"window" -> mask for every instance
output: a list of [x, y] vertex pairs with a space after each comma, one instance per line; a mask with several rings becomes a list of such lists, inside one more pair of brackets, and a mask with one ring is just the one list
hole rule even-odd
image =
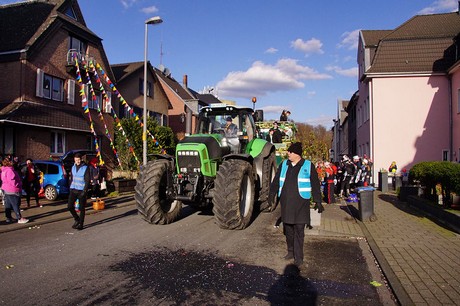
[[460, 113], [460, 89], [458, 89], [457, 96], [457, 113]]
[[[96, 151], [95, 138], [94, 134], [89, 136], [88, 135], [86, 139], [87, 141], [87, 149], [92, 151]], [[97, 142], [99, 149], [101, 149], [102, 141], [102, 136], [98, 136], [97, 138]]]
[[442, 153], [442, 160], [444, 161], [448, 161], [450, 160], [449, 155], [449, 150], [443, 150]]
[[[144, 86], [144, 81], [141, 77], [139, 80], [139, 94], [142, 95], [144, 94], [143, 88]], [[152, 97], [151, 92], [152, 94], [152, 83], [148, 81], [147, 82], [147, 95], [148, 97]]]
[[79, 39], [71, 36], [69, 38], [69, 49], [72, 49], [77, 51], [81, 54], [86, 54], [87, 48], [87, 44]]
[[77, 20], [76, 15], [72, 7], [68, 7], [66, 11], [65, 10], [65, 15], [66, 15], [70, 17], [75, 20]]
[[[95, 100], [92, 93], [89, 88], [89, 84], [85, 84], [84, 88], [86, 97], [87, 98], [88, 106], [89, 109], [102, 109], [104, 106], [103, 101], [102, 92], [95, 90], [93, 90], [95, 96]], [[108, 94], [109, 98], [111, 97]]]
[[63, 88], [64, 80], [44, 73], [41, 69], [37, 69], [37, 77], [36, 96], [51, 99], [57, 101], [63, 101]]
[[51, 134], [50, 149], [50, 153], [53, 154], [64, 154], [65, 150], [65, 133], [52, 131]]

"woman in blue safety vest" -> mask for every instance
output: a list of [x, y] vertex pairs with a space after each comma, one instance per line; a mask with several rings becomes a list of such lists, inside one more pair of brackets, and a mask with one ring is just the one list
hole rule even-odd
[[294, 259], [294, 264], [300, 267], [303, 263], [303, 257], [304, 231], [307, 224], [310, 225], [310, 204], [312, 201], [316, 203], [315, 208], [321, 213], [324, 209], [321, 203], [322, 199], [321, 194], [319, 178], [315, 167], [310, 161], [302, 158], [302, 149], [300, 141], [291, 145], [288, 149], [288, 159], [283, 162], [278, 169], [271, 185], [269, 199], [270, 203], [275, 203], [275, 196], [279, 197], [279, 201], [281, 206], [281, 220], [283, 223], [283, 232], [286, 237], [287, 249], [287, 254], [284, 258], [288, 260]]
[[[68, 200], [68, 208], [73, 217], [75, 221], [72, 228], [79, 230], [83, 229], [85, 214], [85, 210], [87, 194], [86, 194], [89, 184], [90, 180], [89, 169], [87, 165], [81, 160], [81, 154], [76, 153], [74, 157], [74, 164], [71, 170], [70, 187], [70, 192]], [[78, 215], [75, 208], [75, 203], [78, 199], [80, 213]]]

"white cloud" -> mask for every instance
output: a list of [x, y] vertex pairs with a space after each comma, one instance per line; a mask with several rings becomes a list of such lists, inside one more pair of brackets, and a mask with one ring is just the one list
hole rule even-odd
[[270, 92], [285, 91], [298, 89], [304, 87], [303, 80], [315, 80], [332, 79], [331, 75], [320, 73], [307, 66], [303, 66], [298, 64], [297, 60], [287, 58], [279, 60], [275, 65], [269, 65], [259, 61], [254, 62], [248, 70], [244, 71], [235, 71], [231, 72], [221, 81], [216, 85], [221, 96], [230, 97], [243, 97], [248, 98], [254, 96], [263, 96]]
[[266, 53], [273, 54], [278, 52], [278, 49], [272, 47], [268, 49], [263, 53]]
[[358, 45], [359, 33], [360, 29], [357, 29], [351, 32], [344, 32], [341, 36], [342, 40], [341, 41], [338, 45], [339, 48], [346, 48], [349, 50], [357, 49]]
[[146, 14], [150, 14], [155, 13], [159, 11], [157, 7], [153, 6], [149, 6], [151, 7], [145, 7], [141, 9], [141, 13], [142, 12]]
[[333, 119], [336, 119], [332, 116], [330, 116], [322, 115], [318, 117], [305, 120], [305, 124], [306, 123], [310, 125], [315, 126], [321, 125], [325, 127], [326, 128], [332, 128], [333, 124]]
[[264, 115], [269, 114], [273, 114], [278, 115], [282, 113], [282, 111], [286, 109], [286, 108], [285, 104], [283, 107], [283, 105], [281, 106], [267, 106], [260, 108], [264, 111]]
[[307, 92], [307, 94], [308, 98], [312, 98], [312, 97], [316, 96], [316, 91], [311, 91]]
[[430, 14], [437, 13], [452, 12], [457, 11], [458, 7], [458, 4], [456, 0], [436, 0], [429, 6], [419, 11], [417, 14]]
[[338, 66], [330, 66], [326, 67], [327, 72], [328, 71], [332, 71], [340, 75], [348, 77], [357, 77], [358, 75], [358, 67], [348, 68], [350, 69], [344, 69]]
[[120, 2], [125, 9], [126, 9], [133, 6], [138, 0], [120, 0]]
[[313, 38], [307, 41], [303, 40], [299, 38], [294, 41], [291, 41], [291, 47], [306, 54], [306, 55], [314, 53], [321, 54], [325, 53], [322, 49], [321, 49], [323, 45], [321, 41], [315, 38]]

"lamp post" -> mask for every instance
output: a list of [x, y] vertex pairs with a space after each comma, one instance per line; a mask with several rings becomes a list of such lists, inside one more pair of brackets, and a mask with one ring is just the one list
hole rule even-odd
[[[145, 166], [147, 163], [147, 70], [148, 72], [147, 63], [148, 39], [148, 24], [159, 24], [164, 21], [158, 16], [154, 17], [150, 18], [145, 21], [145, 28], [144, 51], [144, 73], [143, 96], [143, 133], [142, 137], [143, 141], [143, 165]], [[153, 92], [153, 85], [152, 90]]]

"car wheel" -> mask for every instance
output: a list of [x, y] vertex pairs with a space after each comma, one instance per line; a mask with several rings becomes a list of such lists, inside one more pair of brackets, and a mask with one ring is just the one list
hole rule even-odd
[[47, 186], [46, 186], [44, 191], [45, 197], [48, 201], [49, 200], [53, 201], [57, 199], [58, 195], [57, 191], [55, 187], [51, 185]]

